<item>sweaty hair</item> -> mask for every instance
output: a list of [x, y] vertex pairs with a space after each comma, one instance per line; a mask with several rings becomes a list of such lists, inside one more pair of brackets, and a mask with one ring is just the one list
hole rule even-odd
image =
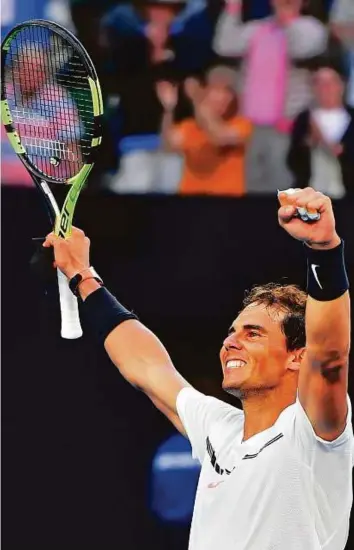
[[286, 338], [286, 343], [288, 352], [306, 346], [305, 325], [305, 311], [307, 294], [295, 285], [285, 285], [270, 283], [268, 284], [254, 287], [247, 292], [242, 305], [246, 307], [252, 304], [262, 305], [285, 313], [285, 317], [281, 322], [281, 328]]

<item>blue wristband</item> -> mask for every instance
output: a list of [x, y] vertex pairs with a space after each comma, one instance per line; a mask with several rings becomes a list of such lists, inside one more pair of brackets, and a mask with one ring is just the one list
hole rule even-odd
[[81, 305], [81, 309], [84, 316], [91, 331], [101, 344], [104, 344], [107, 337], [117, 326], [127, 320], [132, 319], [138, 320], [138, 317], [133, 313], [129, 311], [123, 306], [117, 300], [104, 286], [89, 295]]
[[319, 301], [329, 301], [334, 300], [344, 294], [349, 288], [349, 282], [345, 267], [344, 254], [344, 240], [336, 247], [328, 250], [316, 250], [305, 245], [307, 257], [307, 291], [310, 296]]

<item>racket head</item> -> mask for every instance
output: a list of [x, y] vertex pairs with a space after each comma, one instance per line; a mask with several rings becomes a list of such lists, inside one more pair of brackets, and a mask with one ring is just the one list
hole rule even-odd
[[102, 122], [103, 106], [100, 86], [94, 66], [86, 50], [74, 35], [56, 23], [44, 20], [32, 20], [20, 24], [13, 28], [4, 39], [1, 48], [2, 79], [1, 84], [1, 101], [2, 119], [9, 139], [14, 149], [26, 167], [33, 175], [52, 183], [69, 183], [80, 191], [92, 167], [97, 151], [102, 139]]

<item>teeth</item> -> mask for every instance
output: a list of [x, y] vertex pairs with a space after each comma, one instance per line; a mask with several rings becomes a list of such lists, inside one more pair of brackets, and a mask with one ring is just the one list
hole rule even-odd
[[243, 367], [246, 363], [244, 361], [240, 360], [231, 360], [227, 362], [226, 365], [227, 368], [239, 368]]

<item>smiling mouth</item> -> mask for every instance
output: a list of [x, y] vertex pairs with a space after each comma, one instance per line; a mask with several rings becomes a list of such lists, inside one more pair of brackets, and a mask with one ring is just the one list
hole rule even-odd
[[226, 369], [238, 369], [243, 367], [247, 364], [245, 361], [241, 360], [230, 360], [226, 362]]

